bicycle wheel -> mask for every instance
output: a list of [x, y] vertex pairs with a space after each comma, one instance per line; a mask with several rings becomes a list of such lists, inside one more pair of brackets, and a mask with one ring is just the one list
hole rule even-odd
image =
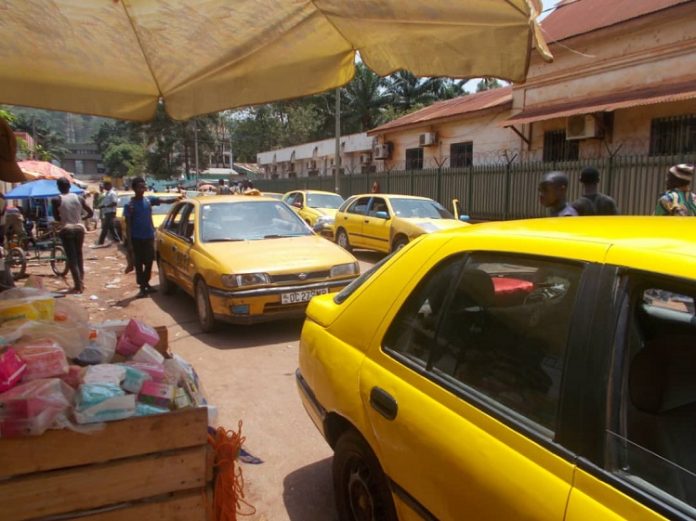
[[65, 251], [63, 247], [59, 245], [55, 245], [51, 251], [50, 262], [51, 268], [55, 275], [63, 277], [69, 272], [69, 268]]
[[13, 247], [8, 250], [5, 260], [5, 267], [12, 275], [14, 279], [19, 279], [25, 275], [27, 266], [27, 260], [25, 252], [20, 247]]

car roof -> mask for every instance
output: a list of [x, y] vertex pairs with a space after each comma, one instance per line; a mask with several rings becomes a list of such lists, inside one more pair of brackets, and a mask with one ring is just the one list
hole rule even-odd
[[382, 197], [388, 199], [394, 198], [403, 199], [407, 199], [429, 201], [434, 201], [433, 199], [425, 197], [408, 195], [398, 194], [376, 193], [366, 193], [362, 194], [358, 194], [350, 196], [351, 199], [355, 198], [364, 197]]
[[339, 194], [335, 192], [316, 190], [291, 190], [285, 193], [286, 194], [298, 192], [309, 194], [307, 193], [317, 194], [338, 195], [340, 198], [340, 194]]
[[[676, 276], [696, 279], [696, 220], [690, 217], [618, 216], [606, 217], [567, 217], [491, 222], [439, 232], [433, 235], [444, 237], [458, 236], [464, 239], [478, 236], [484, 239], [492, 239], [492, 243], [500, 245], [502, 250], [511, 251], [504, 244], [511, 242], [535, 242], [549, 246], [558, 245], [558, 255], [569, 258], [585, 259]], [[556, 255], [553, 251], [539, 249], [539, 254]]]
[[278, 203], [279, 201], [271, 197], [267, 197], [262, 195], [255, 195], [235, 194], [233, 195], [220, 195], [198, 196], [191, 198], [191, 200], [197, 201], [202, 204], [210, 204], [228, 202], [252, 202], [261, 201]]

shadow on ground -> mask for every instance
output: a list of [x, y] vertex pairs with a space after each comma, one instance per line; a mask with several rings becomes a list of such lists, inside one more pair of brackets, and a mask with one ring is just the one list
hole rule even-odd
[[250, 325], [235, 325], [220, 323], [215, 331], [211, 333], [203, 333], [198, 322], [194, 300], [182, 290], [178, 289], [173, 295], [165, 295], [159, 292], [151, 295], [152, 301], [166, 313], [172, 316], [173, 324], [165, 324], [169, 326], [178, 325], [188, 334], [170, 339], [170, 343], [192, 336], [200, 338], [209, 346], [216, 349], [233, 349], [254, 347], [259, 345], [280, 344], [292, 342], [299, 340], [303, 319], [296, 319]]
[[293, 521], [303, 521], [312, 520], [333, 521], [338, 519], [335, 509], [331, 472], [331, 458], [327, 458], [296, 470], [285, 477], [283, 484], [283, 499], [289, 519]]

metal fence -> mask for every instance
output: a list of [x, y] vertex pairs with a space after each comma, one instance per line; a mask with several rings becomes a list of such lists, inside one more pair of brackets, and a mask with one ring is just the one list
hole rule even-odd
[[[537, 187], [543, 174], [553, 170], [561, 170], [567, 173], [570, 181], [568, 200], [572, 201], [581, 195], [579, 179], [581, 169], [592, 165], [601, 172], [600, 190], [614, 197], [622, 214], [637, 215], [652, 215], [659, 194], [664, 191], [665, 173], [670, 166], [679, 163], [695, 163], [696, 153], [676, 156], [619, 156], [597, 159], [553, 163], [538, 161], [517, 161], [460, 168], [446, 168], [379, 172], [370, 174], [353, 174], [341, 175], [339, 193], [344, 197], [369, 191], [374, 181], [380, 182], [381, 192], [431, 197], [450, 209], [452, 199], [459, 199], [463, 212], [478, 220], [516, 219], [542, 216], [546, 213], [538, 202]], [[334, 178], [330, 176], [264, 180], [257, 180], [256, 185], [261, 191], [280, 192], [302, 189], [334, 191]]]

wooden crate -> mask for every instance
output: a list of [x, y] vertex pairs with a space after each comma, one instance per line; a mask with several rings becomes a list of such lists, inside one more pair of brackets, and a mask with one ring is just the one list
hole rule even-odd
[[[90, 434], [77, 433], [69, 430], [50, 430], [41, 436], [0, 439], [0, 521], [13, 521], [55, 519], [79, 519], [83, 521], [207, 521], [212, 494], [210, 484], [212, 477], [211, 455], [207, 443], [207, 408], [191, 408], [165, 414], [125, 419], [105, 424], [105, 428]], [[163, 352], [167, 351], [166, 331], [158, 347]]]

